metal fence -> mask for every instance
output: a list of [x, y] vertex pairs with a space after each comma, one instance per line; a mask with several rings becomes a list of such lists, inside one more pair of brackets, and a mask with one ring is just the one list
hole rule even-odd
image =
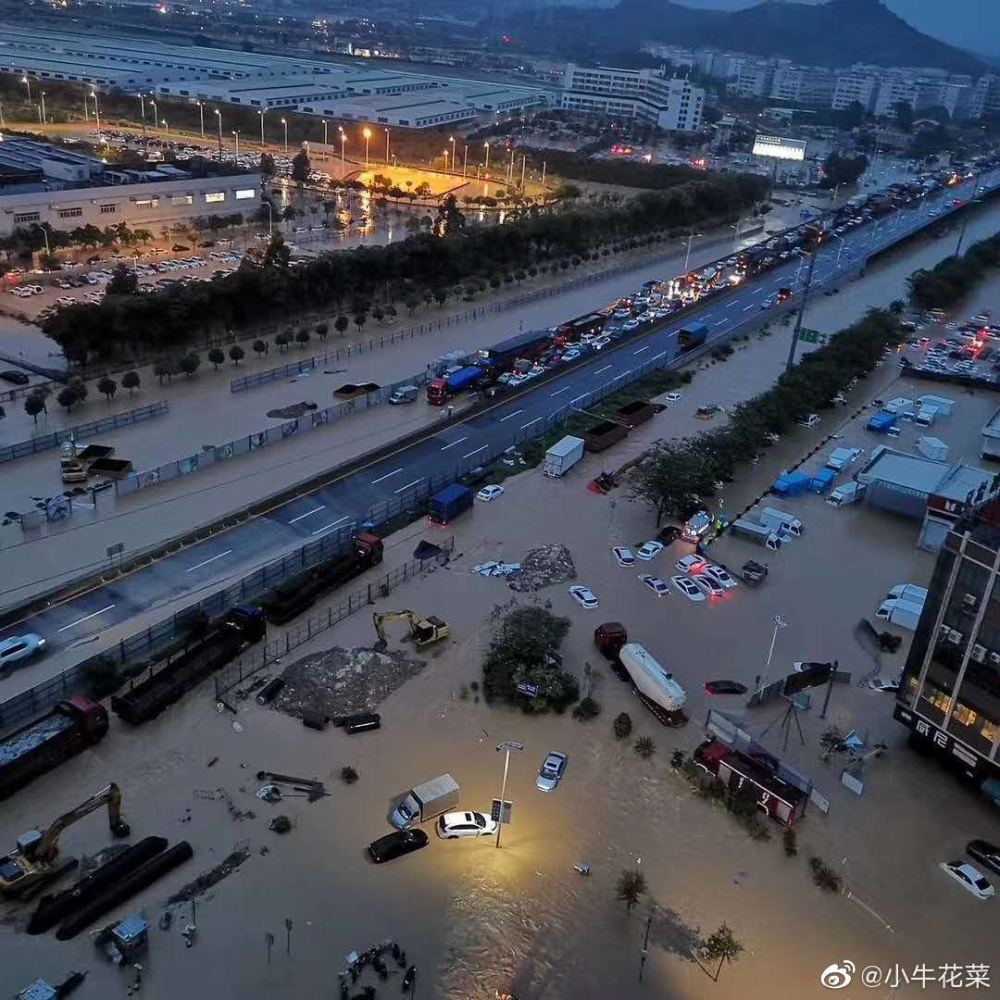
[[71, 440], [79, 440], [166, 414], [170, 410], [166, 401], [159, 401], [138, 408], [46, 434], [21, 442], [0, 447], [0, 464], [58, 447]]
[[331, 628], [363, 608], [372, 606], [380, 599], [387, 597], [392, 590], [413, 578], [425, 576], [447, 561], [454, 548], [454, 535], [438, 544], [444, 555], [424, 560], [414, 559], [392, 570], [377, 580], [348, 594], [346, 600], [327, 608], [326, 612], [311, 616], [303, 623], [285, 631], [283, 635], [268, 638], [216, 673], [214, 686], [216, 700], [222, 700], [226, 693], [253, 675], [290, 652]]

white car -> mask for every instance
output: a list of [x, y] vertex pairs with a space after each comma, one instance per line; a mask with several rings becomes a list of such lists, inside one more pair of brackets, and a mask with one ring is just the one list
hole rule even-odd
[[550, 792], [555, 790], [565, 771], [567, 760], [567, 755], [558, 751], [550, 751], [542, 763], [536, 781], [536, 788], [544, 792]]
[[663, 544], [654, 540], [645, 542], [638, 550], [637, 553], [638, 558], [644, 561], [650, 561], [656, 557], [664, 548]]
[[692, 554], [683, 557], [675, 562], [675, 568], [683, 573], [687, 573], [693, 576], [701, 573], [708, 565], [707, 560], [700, 556]]
[[671, 578], [671, 582], [679, 592], [693, 602], [701, 602], [705, 601], [705, 595], [691, 578], [684, 576], [675, 576]]
[[682, 397], [681, 393], [672, 392], [665, 395], [664, 398], [665, 402], [670, 403], [676, 403], [680, 401]]
[[666, 583], [660, 578], [647, 574], [641, 574], [638, 578], [642, 583], [653, 591], [658, 598], [669, 596], [669, 589]]
[[724, 596], [726, 592], [726, 588], [706, 574], [702, 573], [694, 577], [694, 581], [699, 588], [710, 598], [715, 599]]
[[702, 573], [712, 579], [726, 589], [732, 589], [738, 586], [738, 581], [731, 576], [726, 569], [721, 566], [716, 564], [709, 563], [704, 566]]
[[501, 496], [504, 492], [504, 487], [497, 485], [488, 485], [479, 490], [476, 495], [477, 499], [483, 502], [491, 502]]
[[969, 892], [981, 900], [986, 900], [994, 896], [995, 892], [994, 888], [981, 872], [972, 865], [957, 860], [948, 862], [941, 862], [939, 867]]
[[436, 825], [436, 833], [443, 839], [457, 839], [461, 838], [491, 836], [496, 834], [497, 822], [490, 817], [478, 812], [453, 812], [443, 814], [439, 819]]
[[613, 555], [619, 566], [626, 568], [633, 566], [635, 563], [635, 557], [631, 550], [625, 547], [616, 546], [611, 549]]
[[599, 603], [598, 599], [594, 593], [587, 587], [582, 585], [575, 585], [569, 588], [570, 595], [584, 608], [591, 609], [598, 607]]

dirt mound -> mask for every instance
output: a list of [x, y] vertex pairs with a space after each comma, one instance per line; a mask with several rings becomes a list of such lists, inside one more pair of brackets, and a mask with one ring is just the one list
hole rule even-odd
[[559, 544], [553, 544], [530, 550], [522, 559], [520, 571], [509, 580], [508, 586], [513, 590], [519, 592], [534, 592], [549, 586], [574, 580], [576, 576], [575, 566], [571, 554], [566, 546]]

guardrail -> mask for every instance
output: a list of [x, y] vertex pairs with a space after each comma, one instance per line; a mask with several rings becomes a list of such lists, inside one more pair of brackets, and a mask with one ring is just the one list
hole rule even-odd
[[159, 401], [138, 408], [46, 434], [12, 445], [0, 446], [0, 464], [58, 447], [68, 441], [79, 440], [146, 420], [167, 413], [169, 409], [167, 401]]

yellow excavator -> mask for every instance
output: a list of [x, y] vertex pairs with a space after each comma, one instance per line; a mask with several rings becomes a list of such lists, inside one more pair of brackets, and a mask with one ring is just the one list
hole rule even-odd
[[119, 785], [112, 783], [79, 805], [60, 816], [43, 831], [33, 830], [19, 836], [14, 851], [0, 858], [0, 893], [13, 896], [23, 896], [39, 885], [61, 873], [64, 867], [56, 864], [59, 838], [64, 829], [101, 807], [107, 805], [109, 826], [115, 837], [128, 837], [131, 831], [121, 815], [122, 794]]
[[373, 614], [373, 625], [378, 638], [375, 649], [386, 649], [387, 639], [384, 626], [386, 622], [401, 620], [407, 622], [410, 630], [410, 637], [418, 649], [445, 639], [451, 632], [448, 624], [436, 616], [421, 617], [411, 610], [403, 610], [392, 612], [377, 612]]

